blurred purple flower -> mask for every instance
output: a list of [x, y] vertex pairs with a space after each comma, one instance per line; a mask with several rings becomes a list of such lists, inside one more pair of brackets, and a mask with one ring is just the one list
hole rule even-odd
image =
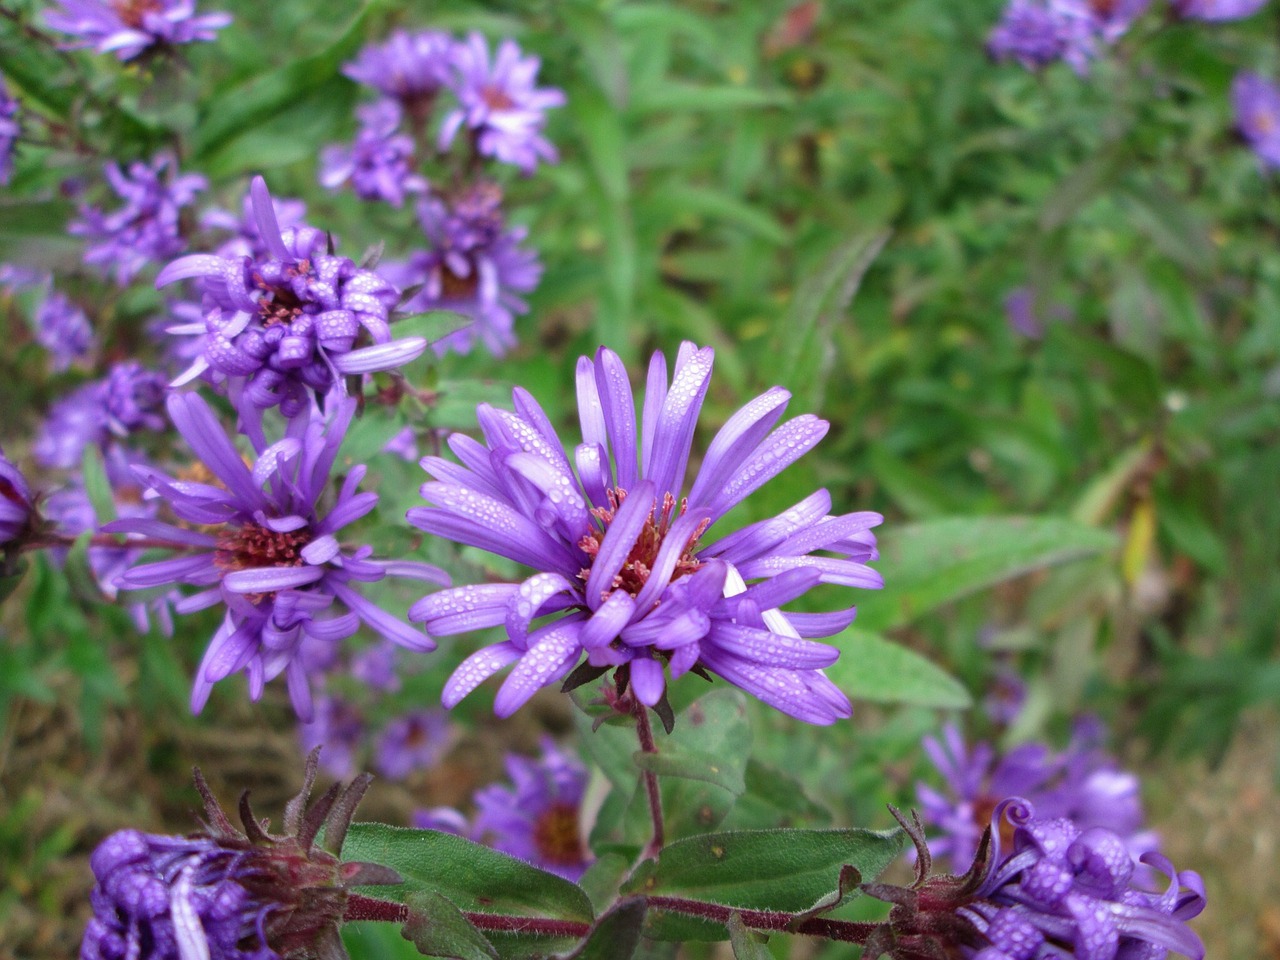
[[85, 237], [88, 244], [83, 261], [100, 267], [108, 275], [114, 274], [117, 284], [125, 287], [145, 265], [173, 257], [187, 247], [180, 228], [181, 212], [207, 184], [203, 176], [192, 174], [179, 175], [173, 154], [157, 155], [150, 163], [140, 161], [130, 164], [127, 174], [114, 162], [104, 166], [104, 173], [113, 190], [125, 203], [110, 214], [95, 206], [81, 206], [80, 218], [67, 227], [71, 234]]
[[17, 118], [19, 107], [17, 100], [10, 95], [2, 75], [0, 75], [0, 185], [8, 185], [12, 175], [12, 164], [14, 147], [21, 131]]
[[[202, 278], [204, 321], [170, 328], [172, 333], [206, 338], [204, 352], [173, 385], [189, 382], [209, 371], [226, 381], [233, 401], [243, 416], [278, 404], [286, 418], [307, 414], [313, 394], [345, 396], [343, 376], [393, 369], [419, 356], [428, 342], [419, 336], [392, 341], [388, 318], [400, 294], [383, 277], [329, 251], [329, 237], [317, 229], [303, 225], [280, 232], [265, 181], [256, 176], [251, 187], [255, 218], [269, 254], [253, 258], [195, 254], [173, 261], [158, 275], [157, 287], [188, 278]], [[354, 348], [362, 329], [373, 339], [373, 346]]]
[[989, 36], [987, 48], [991, 56], [998, 60], [1015, 60], [1029, 70], [1036, 70], [1062, 58], [1066, 52], [1066, 41], [1060, 20], [1046, 4], [1046, 0], [1011, 0], [1000, 21]]
[[352, 676], [377, 692], [390, 693], [398, 691], [401, 686], [401, 680], [397, 669], [398, 649], [393, 643], [381, 642], [362, 649], [351, 657], [350, 671]]
[[392, 454], [410, 462], [417, 462], [420, 458], [418, 447], [417, 432], [413, 426], [406, 426], [388, 441], [380, 452]]
[[1237, 74], [1233, 82], [1231, 94], [1236, 117], [1237, 129], [1258, 157], [1264, 168], [1280, 168], [1280, 86], [1255, 73], [1244, 71]]
[[1207, 21], [1227, 21], [1241, 19], [1254, 15], [1264, 7], [1269, 0], [1172, 0], [1173, 9], [1180, 18]]
[[450, 82], [453, 66], [452, 56], [454, 41], [448, 34], [434, 31], [409, 32], [397, 29], [383, 43], [367, 46], [362, 49], [356, 60], [345, 65], [342, 72], [351, 79], [365, 84], [398, 101], [408, 115], [417, 122], [423, 122], [429, 114], [438, 91]]
[[336, 189], [349, 180], [358, 198], [369, 201], [382, 201], [400, 208], [408, 194], [426, 192], [428, 185], [426, 179], [414, 172], [414, 144], [411, 137], [399, 131], [402, 111], [394, 100], [384, 99], [358, 108], [357, 115], [361, 125], [353, 145], [335, 145], [324, 148], [320, 156], [319, 183], [328, 189]]
[[521, 296], [535, 289], [543, 271], [535, 253], [520, 246], [527, 232], [523, 227], [504, 229], [500, 187], [483, 181], [470, 188], [451, 204], [433, 195], [419, 204], [419, 219], [430, 247], [412, 255], [406, 264], [387, 264], [385, 270], [403, 287], [421, 285], [420, 291], [403, 306], [412, 313], [446, 309], [470, 317], [474, 322], [443, 337], [432, 346], [441, 356], [449, 349], [466, 354], [478, 338], [490, 352], [498, 357], [515, 344], [514, 317], [529, 310]]
[[53, 372], [64, 372], [77, 360], [89, 355], [96, 349], [97, 343], [92, 327], [84, 311], [61, 292], [51, 290], [44, 298], [36, 312], [34, 319], [34, 333], [36, 341], [51, 353]]
[[1107, 45], [1117, 41], [1147, 9], [1152, 0], [1051, 0], [1058, 15], [1068, 21], [1079, 21]]
[[998, 803], [1011, 796], [1027, 797], [1047, 817], [1070, 817], [1083, 828], [1104, 827], [1122, 836], [1132, 857], [1157, 850], [1160, 842], [1154, 833], [1144, 829], [1138, 777], [1117, 767], [1114, 760], [1099, 748], [1100, 732], [1087, 722], [1080, 724], [1070, 746], [1059, 754], [1040, 743], [1025, 743], [999, 756], [988, 743], [977, 743], [969, 750], [955, 725], [946, 725], [941, 740], [926, 736], [922, 746], [945, 781], [945, 794], [923, 783], [917, 783], [917, 797], [928, 821], [944, 832], [929, 845], [934, 854], [948, 857], [952, 871], [959, 873], [972, 861], [981, 837]]
[[377, 766], [383, 776], [393, 779], [403, 779], [415, 771], [429, 769], [437, 764], [449, 747], [451, 728], [446, 716], [441, 710], [415, 710], [407, 713], [389, 723], [378, 740], [377, 749]]
[[343, 698], [328, 693], [315, 697], [313, 718], [298, 725], [299, 739], [303, 750], [309, 753], [317, 748], [324, 747], [319, 756], [319, 765], [334, 778], [343, 779], [353, 776], [357, 768], [357, 756], [360, 751], [366, 728], [364, 717], [354, 704]]
[[413, 828], [430, 830], [457, 835], [472, 839], [472, 827], [463, 814], [454, 808], [438, 807], [416, 810], [412, 816]]
[[145, 369], [136, 360], [114, 364], [104, 379], [85, 384], [54, 404], [42, 425], [33, 450], [35, 458], [42, 466], [69, 469], [79, 466], [85, 446], [92, 443], [106, 451], [113, 440], [125, 438], [141, 430], [163, 431], [166, 427], [166, 421], [159, 411], [166, 389], [164, 378], [156, 372]]
[[780, 608], [820, 583], [879, 589], [883, 579], [864, 562], [877, 557], [872, 529], [883, 520], [873, 512], [830, 516], [831, 497], [821, 489], [778, 516], [752, 524], [705, 547], [701, 541], [710, 526], [822, 440], [829, 424], [805, 414], [774, 429], [791, 395], [774, 387], [734, 414], [713, 440], [685, 499], [681, 497], [699, 411], [710, 381], [713, 352], [686, 342], [680, 347], [671, 383], [662, 353], [651, 359], [641, 420], [620, 357], [606, 349], [577, 363], [578, 402], [583, 441], [572, 453], [577, 475], [547, 415], [525, 389], [514, 390], [515, 414], [482, 404], [477, 413], [486, 444], [456, 433], [448, 441], [461, 466], [432, 455], [421, 462], [434, 481], [422, 485], [422, 496], [435, 506], [409, 509], [408, 520], [420, 529], [509, 558], [538, 570], [522, 583], [469, 585], [425, 596], [409, 613], [436, 634], [447, 635], [503, 625], [508, 639], [474, 653], [452, 674], [442, 698], [451, 707], [501, 668], [516, 664], [494, 700], [497, 715], [509, 716], [542, 687], [565, 678], [584, 652], [599, 674], [617, 666], [639, 702], [653, 707], [665, 696], [664, 663], [675, 678], [691, 670], [715, 673], [786, 714], [823, 725], [852, 715], [849, 700], [821, 671], [840, 655], [836, 648], [804, 638], [834, 635], [853, 621], [853, 608], [827, 613], [784, 614]]
[[471, 832], [476, 839], [502, 852], [521, 858], [570, 880], [577, 881], [593, 859], [583, 840], [580, 808], [587, 781], [587, 770], [576, 758], [558, 749], [550, 739], [544, 739], [541, 758], [534, 760], [508, 753], [505, 763], [512, 786], [490, 785], [475, 794], [477, 811]]
[[518, 166], [525, 174], [532, 173], [539, 161], [554, 162], [558, 159], [555, 147], [541, 135], [548, 109], [565, 104], [564, 92], [554, 88], [536, 88], [535, 83], [541, 61], [535, 56], [523, 56], [514, 40], [503, 40], [491, 62], [487, 41], [478, 33], [472, 33], [465, 42], [456, 44], [453, 49], [453, 71], [449, 83], [460, 105], [445, 116], [439, 136], [440, 149], [448, 148], [459, 130], [465, 126], [470, 131], [476, 152]]
[[58, 7], [45, 12], [45, 22], [52, 29], [81, 38], [67, 47], [72, 48], [92, 47], [101, 53], [113, 53], [122, 61], [129, 60], [154, 47], [215, 40], [216, 31], [231, 23], [231, 15], [220, 12], [196, 15], [194, 0], [54, 0]]
[[37, 521], [32, 493], [26, 478], [0, 448], [0, 549], [20, 541], [30, 532]]
[[224, 604], [225, 620], [212, 639], [194, 682], [192, 709], [202, 710], [214, 683], [238, 671], [247, 672], [252, 699], [258, 699], [266, 681], [285, 672], [292, 701], [301, 719], [311, 718], [312, 706], [306, 667], [297, 654], [304, 635], [331, 644], [352, 635], [362, 622], [387, 639], [421, 652], [435, 648], [431, 639], [370, 602], [355, 588], [358, 583], [380, 581], [387, 575], [447, 584], [445, 572], [420, 562], [371, 560], [371, 547], [352, 549], [338, 542], [337, 533], [375, 508], [377, 494], [355, 492], [367, 469], [362, 465], [352, 466], [331, 508], [324, 510], [319, 504], [330, 485], [330, 472], [356, 405], [354, 398], [333, 404], [327, 421], [316, 416], [291, 420], [285, 438], [267, 446], [259, 426], [249, 431], [258, 457], [252, 468], [247, 466], [206, 403], [194, 394], [171, 394], [167, 406], [174, 425], [220, 485], [172, 479], [156, 470], [138, 469], [139, 476], [188, 526], [179, 527], [161, 521], [121, 519], [105, 526], [105, 531], [134, 534], [172, 543], [179, 556], [132, 567], [118, 581], [123, 589], [141, 589], [183, 583], [203, 588], [174, 606], [182, 614]]

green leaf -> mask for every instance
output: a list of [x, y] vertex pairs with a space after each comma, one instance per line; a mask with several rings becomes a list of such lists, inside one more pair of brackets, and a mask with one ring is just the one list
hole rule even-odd
[[740, 796], [745, 790], [744, 774], [745, 763], [727, 762], [717, 754], [696, 750], [683, 749], [672, 745], [665, 745], [660, 753], [633, 752], [633, 760], [639, 768], [664, 776], [704, 781], [721, 787]]
[[706, 85], [675, 81], [669, 81], [636, 91], [632, 101], [632, 109], [638, 114], [662, 111], [695, 112], [700, 111], [715, 112], [787, 105], [792, 101], [792, 96], [781, 92], [771, 92], [744, 86]]
[[406, 902], [412, 912], [410, 919], [403, 926], [402, 935], [416, 946], [424, 956], [450, 958], [454, 960], [497, 960], [498, 953], [485, 937], [467, 920], [453, 903], [437, 893], [426, 891], [410, 895]]
[[765, 210], [757, 207], [714, 187], [695, 185], [676, 181], [667, 183], [658, 191], [655, 200], [664, 206], [683, 213], [692, 213], [720, 219], [749, 231], [767, 242], [780, 246], [789, 243], [790, 233]]
[[881, 560], [877, 567], [887, 583], [883, 593], [867, 595], [859, 604], [859, 628], [878, 631], [906, 624], [941, 606], [973, 592], [1038, 569], [1110, 551], [1118, 545], [1114, 533], [1063, 518], [994, 516], [946, 518], [892, 529], [879, 539]]
[[116, 506], [110, 482], [105, 470], [102, 456], [96, 444], [86, 444], [82, 460], [82, 476], [86, 493], [94, 510], [98, 526], [103, 525], [117, 518]]
[[733, 913], [726, 924], [735, 960], [773, 960], [772, 954], [761, 940], [745, 926], [739, 913]]
[[415, 892], [428, 891], [443, 895], [463, 910], [510, 915], [530, 915], [590, 922], [594, 917], [592, 906], [583, 890], [569, 881], [464, 838], [428, 830], [414, 830], [373, 823], [353, 823], [343, 847], [344, 860], [367, 861], [391, 867], [405, 878], [406, 884], [377, 887], [376, 896], [405, 903]]
[[418, 335], [431, 342], [438, 340], [450, 334], [473, 324], [473, 318], [457, 312], [445, 310], [433, 310], [393, 319], [391, 328], [396, 339]]
[[850, 628], [828, 641], [841, 650], [841, 657], [825, 671], [833, 683], [853, 699], [879, 703], [899, 703], [944, 709], [963, 709], [972, 705], [972, 697], [960, 682], [916, 652], [861, 629]]
[[[854, 865], [867, 880], [879, 874], [902, 850], [902, 831], [880, 832], [862, 829], [833, 830], [767, 830], [712, 834], [680, 840], [666, 847], [656, 860], [644, 863], [623, 890], [623, 894], [671, 895], [734, 907], [800, 913], [839, 891], [842, 867]], [[723, 925], [651, 909], [648, 935], [657, 939], [724, 939], [726, 935]]]
[[640, 943], [647, 907], [643, 899], [637, 898], [622, 901], [601, 917], [580, 947], [568, 956], [565, 960], [630, 960]]
[[596, 910], [601, 911], [616, 900], [617, 891], [630, 870], [632, 859], [615, 852], [604, 852], [593, 861], [578, 883], [588, 895]]

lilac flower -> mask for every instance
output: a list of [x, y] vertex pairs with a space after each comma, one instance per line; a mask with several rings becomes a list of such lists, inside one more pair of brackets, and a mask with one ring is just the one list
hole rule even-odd
[[194, 42], [215, 40], [216, 31], [232, 22], [230, 15], [221, 12], [195, 15], [195, 0], [55, 0], [59, 7], [45, 12], [45, 22], [50, 28], [81, 38], [68, 46], [73, 49], [92, 47], [100, 53], [114, 53], [120, 61], [129, 60], [150, 49]]
[[360, 751], [366, 728], [364, 717], [354, 704], [343, 698], [328, 694], [315, 697], [313, 717], [308, 721], [300, 723], [298, 729], [301, 747], [308, 752], [324, 747], [319, 756], [320, 766], [333, 777], [343, 779], [353, 775], [357, 768], [357, 755]]
[[1159, 841], [1153, 832], [1144, 830], [1138, 777], [1117, 767], [1113, 759], [1098, 748], [1100, 733], [1087, 723], [1079, 725], [1069, 749], [1057, 754], [1041, 743], [1022, 744], [999, 757], [988, 743], [978, 743], [970, 750], [953, 724], [945, 727], [942, 740], [926, 736], [922, 746], [944, 779], [947, 792], [943, 794], [923, 783], [917, 783], [917, 796], [928, 820], [944, 832], [930, 844], [935, 856], [948, 856], [952, 870], [960, 873], [973, 858], [995, 807], [1010, 795], [1030, 799], [1046, 817], [1069, 817], [1083, 828], [1104, 827], [1122, 837], [1130, 854], [1135, 858], [1158, 849]]
[[34, 317], [35, 340], [51, 354], [54, 373], [67, 370], [76, 360], [90, 355], [96, 349], [96, 339], [91, 325], [84, 311], [63, 294], [57, 291], [50, 291], [43, 300]]
[[1254, 15], [1265, 6], [1268, 0], [1172, 0], [1173, 10], [1180, 18], [1207, 21], [1227, 21], [1241, 19]]
[[[338, 397], [345, 395], [342, 376], [393, 369], [421, 355], [428, 343], [419, 336], [392, 341], [388, 318], [399, 292], [381, 276], [329, 251], [327, 236], [306, 225], [280, 232], [265, 182], [257, 176], [251, 186], [255, 217], [270, 254], [254, 258], [193, 254], [170, 263], [157, 277], [158, 286], [193, 277], [202, 278], [204, 322], [170, 328], [173, 333], [207, 337], [204, 352], [174, 384], [188, 382], [207, 371], [226, 379], [233, 399], [242, 414], [278, 405], [287, 418], [306, 413], [313, 393], [322, 397], [333, 388]], [[374, 345], [353, 350], [363, 328], [371, 336]]]
[[384, 99], [357, 109], [361, 126], [352, 146], [334, 145], [322, 150], [319, 183], [329, 189], [335, 189], [350, 180], [355, 194], [363, 200], [386, 202], [400, 208], [407, 194], [426, 192], [427, 185], [425, 178], [413, 172], [414, 148], [412, 137], [398, 132], [401, 119], [401, 109], [394, 100]]
[[459, 107], [447, 114], [443, 122], [439, 140], [441, 149], [447, 149], [463, 126], [470, 130], [477, 153], [517, 166], [526, 174], [531, 173], [540, 161], [555, 162], [558, 158], [555, 148], [542, 135], [547, 110], [565, 104], [564, 92], [554, 88], [537, 88], [535, 84], [540, 62], [535, 56], [524, 56], [514, 41], [504, 39], [491, 62], [487, 41], [479, 34], [473, 32], [464, 43], [457, 44], [453, 51], [454, 72], [449, 83], [459, 102]]
[[998, 60], [1014, 59], [1028, 70], [1036, 70], [1064, 57], [1067, 47], [1061, 21], [1046, 4], [1045, 0], [1012, 0], [989, 37], [987, 48], [991, 56]]
[[538, 571], [522, 583], [469, 585], [428, 595], [409, 614], [441, 636], [503, 625], [508, 639], [469, 656], [446, 684], [442, 701], [450, 707], [502, 667], [517, 664], [494, 700], [497, 714], [509, 716], [539, 689], [566, 676], [585, 651], [596, 676], [616, 666], [640, 702], [654, 706], [665, 696], [664, 663], [675, 678], [690, 670], [715, 673], [790, 716], [822, 725], [851, 715], [850, 702], [821, 671], [838, 657], [838, 649], [806, 639], [838, 633], [853, 620], [854, 610], [786, 615], [779, 609], [821, 582], [877, 589], [883, 580], [864, 562], [877, 557], [872, 529], [883, 519], [869, 512], [830, 516], [830, 494], [821, 489], [781, 514], [704, 545], [703, 538], [717, 520], [818, 443], [829, 424], [806, 414], [775, 427], [791, 396], [779, 387], [769, 390], [734, 415], [714, 438], [685, 498], [681, 498], [698, 412], [709, 385], [713, 352], [683, 343], [669, 385], [665, 358], [657, 352], [650, 365], [642, 418], [637, 417], [625, 369], [617, 355], [601, 347], [595, 359], [579, 358], [577, 381], [583, 442], [567, 455], [547, 416], [528, 391], [516, 388], [514, 413], [481, 404], [478, 415], [485, 445], [457, 433], [447, 441], [463, 465], [426, 456], [421, 464], [436, 480], [421, 487], [431, 507], [412, 508], [407, 519], [422, 530], [504, 556]]
[[333, 404], [328, 423], [317, 417], [291, 420], [285, 438], [268, 446], [259, 427], [249, 430], [258, 457], [252, 468], [246, 465], [204, 401], [194, 394], [172, 394], [166, 404], [174, 424], [218, 484], [176, 480], [155, 470], [139, 469], [139, 475], [189, 527], [152, 520], [121, 519], [105, 526], [105, 531], [135, 534], [172, 543], [183, 555], [133, 567], [119, 579], [122, 589], [141, 589], [184, 583], [202, 588], [174, 606], [182, 614], [221, 604], [227, 608], [224, 621], [213, 637], [193, 684], [192, 709], [199, 712], [216, 682], [238, 671], [247, 672], [252, 699], [260, 697], [265, 682], [284, 672], [297, 715], [308, 721], [313, 713], [307, 673], [298, 652], [304, 636], [332, 644], [353, 634], [362, 622], [387, 639], [419, 651], [434, 649], [434, 642], [363, 597], [355, 584], [379, 581], [389, 575], [446, 584], [448, 575], [424, 563], [370, 560], [371, 547], [351, 549], [338, 542], [337, 533], [375, 508], [377, 494], [355, 492], [367, 469], [362, 464], [351, 468], [331, 508], [320, 507], [339, 446], [357, 405], [352, 398]]
[[931, 858], [919, 819], [909, 821], [893, 811], [917, 848], [916, 880], [909, 888], [882, 883], [861, 884], [862, 891], [894, 905], [888, 920], [872, 932], [863, 948], [866, 956], [887, 955], [895, 960], [919, 960], [924, 957], [954, 957], [966, 960], [1128, 960], [1165, 958], [1170, 950], [1195, 960], [1204, 958], [1204, 946], [1186, 923], [1205, 908], [1205, 886], [1194, 871], [1177, 872], [1165, 857], [1149, 852], [1142, 861], [1169, 877], [1164, 893], [1147, 892], [1134, 884], [1136, 865], [1118, 834], [1101, 827], [1085, 828], [1065, 818], [1038, 817], [1034, 806], [1020, 797], [1000, 803], [966, 874], [930, 876]]
[[414, 710], [389, 723], [378, 740], [377, 749], [377, 767], [383, 775], [392, 779], [403, 779], [418, 770], [429, 769], [437, 764], [449, 746], [450, 726], [446, 716], [440, 710]]
[[233, 826], [197, 770], [195, 783], [205, 801], [206, 830], [186, 837], [155, 835], [127, 829], [108, 836], [93, 853], [90, 862], [97, 883], [90, 895], [94, 913], [86, 927], [79, 960], [279, 960], [291, 957], [347, 958], [339, 933], [350, 887], [402, 882], [394, 871], [374, 864], [343, 861], [314, 842], [323, 827], [327, 843], [340, 852], [352, 816], [371, 779], [362, 776], [344, 789], [339, 785], [307, 811], [306, 803], [316, 776], [315, 753], [309, 757], [302, 792], [285, 808], [285, 835], [270, 835], [242, 797], [242, 831]]
[[146, 369], [136, 361], [126, 361], [113, 366], [105, 378], [83, 385], [54, 404], [42, 426], [34, 448], [35, 459], [43, 466], [67, 469], [79, 466], [86, 445], [95, 444], [106, 451], [115, 439], [123, 439], [141, 430], [162, 431], [167, 426], [159, 411], [166, 389], [164, 380], [158, 373]]
[[475, 794], [477, 813], [471, 832], [474, 837], [498, 850], [526, 860], [544, 869], [574, 881], [579, 879], [593, 858], [583, 843], [580, 808], [587, 781], [587, 771], [577, 759], [559, 750], [551, 740], [544, 739], [541, 757], [537, 760], [509, 754], [505, 762], [511, 786], [490, 785]]
[[0, 548], [6, 548], [24, 539], [36, 524], [36, 514], [31, 489], [22, 473], [0, 449]]
[[397, 30], [383, 43], [364, 47], [355, 61], [344, 66], [343, 73], [352, 79], [370, 86], [399, 102], [409, 116], [420, 123], [429, 115], [438, 91], [449, 83], [452, 77], [454, 40], [447, 34], [433, 31], [409, 32]]
[[516, 343], [513, 331], [515, 315], [527, 312], [528, 306], [520, 295], [535, 289], [543, 271], [535, 253], [520, 246], [526, 235], [524, 228], [504, 229], [500, 189], [492, 183], [478, 183], [451, 204], [433, 195], [419, 205], [419, 218], [430, 247], [413, 255], [406, 264], [386, 266], [403, 286], [421, 285], [421, 291], [404, 306], [409, 311], [451, 310], [472, 318], [473, 323], [442, 338], [434, 346], [440, 355], [450, 348], [466, 354], [478, 338], [493, 354], [500, 355]]
[[1233, 82], [1231, 94], [1236, 116], [1237, 129], [1258, 157], [1264, 168], [1280, 168], [1280, 86], [1255, 73], [1245, 71], [1237, 74]]
[[111, 214], [95, 206], [82, 206], [79, 219], [69, 225], [69, 233], [87, 238], [88, 244], [84, 258], [85, 262], [101, 267], [106, 274], [114, 274], [117, 284], [125, 287], [148, 263], [165, 261], [181, 252], [186, 246], [180, 227], [181, 212], [207, 184], [203, 176], [192, 174], [179, 175], [174, 155], [165, 153], [157, 156], [149, 163], [138, 161], [129, 166], [127, 174], [114, 162], [104, 166], [104, 173], [113, 190], [125, 203]]
[[21, 132], [17, 118], [19, 107], [17, 100], [10, 95], [2, 75], [0, 77], [0, 185], [8, 185], [12, 175], [12, 161], [14, 146]]

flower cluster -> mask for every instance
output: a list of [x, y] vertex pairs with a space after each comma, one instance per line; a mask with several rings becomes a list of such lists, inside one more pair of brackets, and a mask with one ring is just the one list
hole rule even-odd
[[365, 200], [387, 202], [399, 208], [407, 196], [427, 190], [427, 181], [413, 170], [413, 139], [400, 131], [401, 109], [394, 100], [385, 99], [359, 108], [358, 115], [361, 126], [353, 145], [331, 145], [321, 153], [320, 183], [333, 190], [349, 180], [357, 196]]
[[92, 354], [96, 348], [96, 338], [88, 317], [82, 309], [65, 295], [55, 290], [50, 290], [43, 299], [34, 316], [34, 333], [36, 341], [50, 353], [53, 372], [62, 372], [71, 367], [73, 363]]
[[149, 162], [138, 161], [129, 165], [127, 172], [114, 162], [104, 166], [104, 176], [124, 205], [110, 212], [89, 204], [80, 209], [80, 218], [68, 227], [70, 233], [84, 237], [88, 243], [84, 262], [100, 267], [106, 274], [113, 275], [120, 286], [126, 286], [146, 265], [170, 259], [186, 248], [180, 224], [181, 213], [207, 185], [205, 177], [195, 174], [178, 174], [176, 159], [170, 154], [161, 154]]
[[145, 589], [185, 583], [202, 589], [174, 604], [177, 612], [188, 613], [221, 604], [226, 608], [223, 624], [214, 635], [195, 679], [191, 707], [201, 710], [215, 682], [242, 670], [248, 675], [252, 697], [260, 697], [265, 682], [284, 672], [295, 709], [304, 720], [313, 714], [306, 664], [298, 654], [306, 638], [327, 645], [352, 635], [362, 622], [392, 642], [417, 650], [433, 650], [434, 642], [365, 598], [356, 586], [393, 576], [447, 584], [447, 574], [423, 562], [374, 560], [371, 547], [347, 548], [338, 539], [339, 532], [374, 509], [377, 494], [356, 492], [367, 468], [358, 465], [348, 473], [332, 506], [322, 505], [338, 450], [356, 408], [354, 398], [331, 403], [327, 420], [317, 416], [294, 419], [283, 439], [267, 445], [259, 422], [247, 431], [258, 455], [252, 467], [246, 465], [206, 403], [194, 394], [171, 394], [166, 405], [173, 423], [211, 475], [209, 482], [176, 479], [149, 467], [135, 467], [139, 477], [166, 502], [183, 526], [145, 518], [120, 519], [104, 527], [107, 532], [132, 534], [171, 544], [179, 556], [133, 566], [118, 579], [124, 589]]
[[713, 351], [684, 343], [669, 382], [666, 359], [658, 352], [650, 364], [642, 418], [638, 418], [623, 361], [608, 349], [579, 360], [577, 382], [583, 441], [568, 455], [544, 411], [527, 391], [515, 390], [513, 413], [482, 405], [477, 412], [486, 444], [455, 433], [448, 443], [463, 465], [428, 456], [421, 463], [434, 480], [421, 488], [431, 506], [410, 509], [408, 520], [425, 531], [507, 557], [537, 571], [521, 583], [469, 585], [426, 596], [409, 613], [437, 636], [502, 625], [508, 638], [467, 658], [445, 686], [444, 703], [451, 707], [502, 667], [516, 664], [494, 701], [497, 714], [508, 716], [543, 686], [563, 679], [584, 656], [596, 676], [616, 667], [641, 703], [656, 706], [665, 696], [664, 666], [674, 678], [690, 671], [715, 673], [792, 717], [823, 725], [851, 715], [849, 700], [821, 671], [838, 657], [838, 649], [808, 639], [832, 635], [853, 621], [853, 608], [825, 614], [786, 614], [779, 609], [821, 582], [878, 589], [883, 581], [865, 562], [877, 556], [872, 528], [883, 518], [870, 512], [830, 516], [831, 497], [821, 489], [776, 518], [760, 521], [707, 545], [703, 539], [717, 520], [818, 443], [829, 425], [812, 415], [801, 415], [776, 427], [790, 396], [776, 387], [744, 406], [715, 436], [686, 495], [682, 497], [698, 414], [711, 378]]
[[42, 466], [69, 469], [79, 465], [86, 445], [95, 444], [106, 453], [116, 442], [142, 430], [158, 431], [165, 429], [166, 423], [160, 411], [166, 388], [163, 376], [145, 368], [138, 361], [126, 361], [114, 365], [104, 378], [81, 386], [54, 404], [38, 435], [34, 449], [36, 459]]
[[549, 738], [543, 740], [541, 757], [533, 759], [509, 753], [505, 762], [510, 785], [493, 784], [475, 792], [476, 815], [470, 823], [458, 812], [447, 807], [420, 811], [415, 816], [415, 826], [460, 834], [527, 861], [570, 880], [578, 880], [593, 859], [584, 843], [580, 809], [587, 782], [587, 771], [575, 757], [560, 750]]
[[[281, 231], [264, 181], [259, 176], [250, 186], [254, 215], [265, 253], [224, 256], [197, 253], [171, 262], [156, 279], [159, 286], [190, 278], [201, 279], [203, 320], [169, 328], [171, 333], [203, 338], [200, 355], [174, 385], [185, 383], [207, 372], [225, 386], [243, 417], [279, 405], [285, 417], [308, 416], [313, 397], [344, 396], [343, 376], [395, 369], [425, 351], [428, 342], [419, 336], [392, 340], [389, 319], [400, 293], [381, 275], [333, 252], [331, 240], [324, 232], [302, 224]], [[372, 339], [372, 345], [356, 347], [362, 333]]]
[[113, 53], [122, 61], [133, 59], [144, 53], [186, 43], [215, 40], [217, 31], [230, 23], [232, 18], [225, 13], [196, 14], [194, 0], [56, 0], [57, 7], [45, 12], [45, 22], [50, 28], [79, 38], [68, 46], [72, 48], [93, 47], [98, 53]]

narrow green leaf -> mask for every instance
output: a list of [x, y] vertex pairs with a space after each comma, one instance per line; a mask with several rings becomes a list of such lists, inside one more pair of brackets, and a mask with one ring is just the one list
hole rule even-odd
[[960, 682], [916, 652], [861, 629], [850, 628], [828, 641], [841, 650], [840, 660], [826, 669], [827, 677], [853, 699], [879, 703], [900, 703], [944, 709], [963, 709], [972, 705], [972, 697]]
[[631, 108], [638, 114], [662, 111], [694, 112], [699, 111], [717, 112], [787, 105], [792, 102], [792, 97], [784, 92], [766, 91], [746, 86], [706, 85], [675, 81], [670, 81], [635, 91]]
[[580, 947], [568, 956], [565, 960], [628, 960], [633, 957], [640, 942], [647, 909], [644, 899], [637, 898], [622, 901], [601, 917]]
[[410, 895], [406, 902], [412, 912], [410, 919], [403, 925], [402, 934], [425, 956], [447, 958], [454, 960], [497, 960], [498, 953], [480, 931], [476, 929], [448, 899], [434, 892], [425, 891]]
[[509, 915], [531, 915], [590, 922], [594, 917], [592, 906], [583, 890], [569, 881], [465, 838], [428, 830], [414, 830], [373, 823], [355, 823], [351, 827], [343, 847], [343, 859], [382, 864], [398, 871], [406, 880], [405, 884], [377, 887], [378, 897], [404, 902], [416, 892], [431, 891], [446, 897], [461, 909]]

